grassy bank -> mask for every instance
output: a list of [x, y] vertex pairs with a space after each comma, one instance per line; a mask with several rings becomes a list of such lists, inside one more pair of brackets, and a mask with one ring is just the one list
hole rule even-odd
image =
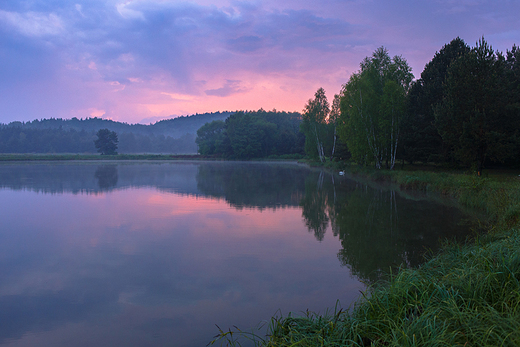
[[489, 217], [495, 230], [505, 230], [518, 226], [520, 221], [520, 179], [517, 172], [509, 171], [488, 171], [483, 178], [471, 173], [441, 171], [407, 170], [374, 170], [356, 169], [351, 171], [351, 175], [367, 178], [374, 181], [384, 181], [398, 185], [402, 189], [439, 193], [456, 199], [462, 206], [482, 211]]
[[462, 173], [418, 171], [379, 171], [354, 169], [351, 174], [368, 179], [396, 184], [402, 188], [433, 192], [454, 197], [461, 205], [485, 211], [492, 223], [487, 234], [464, 245], [456, 244], [446, 245], [439, 254], [431, 258], [418, 269], [404, 269], [391, 277], [390, 282], [371, 287], [356, 304], [347, 311], [337, 309], [329, 314], [320, 315], [311, 313], [301, 316], [290, 315], [271, 319], [268, 336], [263, 338], [238, 332], [222, 332], [216, 342], [228, 345], [239, 345], [244, 338], [254, 338], [257, 346], [520, 346], [520, 181], [514, 173], [490, 173], [485, 177]]

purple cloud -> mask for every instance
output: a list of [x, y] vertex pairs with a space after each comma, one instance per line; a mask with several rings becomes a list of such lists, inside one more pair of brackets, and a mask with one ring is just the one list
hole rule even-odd
[[[510, 48], [520, 36], [519, 3], [514, 2], [441, 0], [424, 2], [398, 1], [325, 0], [319, 3], [307, 0], [267, 1], [208, 1], [110, 0], [80, 0], [73, 2], [62, 0], [36, 0], [29, 2], [7, 0], [0, 3], [0, 110], [0, 122], [48, 117], [88, 116], [91, 109], [104, 111], [106, 115], [129, 122], [152, 117], [210, 111], [217, 107], [235, 109], [248, 99], [252, 104], [244, 108], [300, 110], [318, 87], [323, 86], [332, 97], [359, 67], [359, 62], [382, 44], [393, 54], [403, 55], [411, 65], [415, 75], [419, 76], [424, 66], [444, 44], [459, 36], [471, 45], [484, 34], [495, 49], [503, 51]], [[163, 97], [165, 93], [191, 96], [180, 101]], [[216, 104], [207, 99], [215, 96], [228, 102]]]
[[224, 86], [220, 88], [207, 90], [205, 92], [206, 95], [213, 96], [225, 97], [234, 94], [247, 92], [249, 90], [240, 86], [240, 82], [242, 81], [232, 80], [227, 80]]

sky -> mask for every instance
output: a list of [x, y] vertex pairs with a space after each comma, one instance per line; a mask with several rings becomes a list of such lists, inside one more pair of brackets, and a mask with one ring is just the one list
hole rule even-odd
[[301, 111], [320, 86], [324, 88], [330, 101], [359, 67], [359, 63], [379, 47], [386, 46], [391, 56], [400, 55], [406, 59], [416, 78], [438, 50], [458, 36], [472, 47], [482, 35], [494, 49], [503, 52], [520, 43], [520, 0], [320, 0], [267, 0], [263, 1], [195, 0], [1, 0], [0, 5], [0, 123], [48, 118], [97, 117], [130, 123], [149, 123], [178, 116], [217, 111], [259, 110]]

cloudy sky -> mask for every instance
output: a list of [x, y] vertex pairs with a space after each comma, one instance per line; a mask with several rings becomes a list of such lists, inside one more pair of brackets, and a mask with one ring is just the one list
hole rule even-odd
[[472, 46], [482, 35], [496, 50], [503, 51], [520, 42], [520, 0], [320, 0], [267, 0], [261, 1], [201, 0], [1, 0], [0, 5], [0, 123], [55, 117], [68, 118], [99, 117], [132, 123], [148, 123], [174, 116], [215, 111], [264, 108], [300, 112], [307, 101], [319, 87], [324, 87], [330, 99], [338, 92], [351, 74], [358, 70], [360, 61], [381, 46], [387, 47], [391, 55], [402, 55], [409, 63], [418, 78], [425, 65], [442, 46], [458, 36]]

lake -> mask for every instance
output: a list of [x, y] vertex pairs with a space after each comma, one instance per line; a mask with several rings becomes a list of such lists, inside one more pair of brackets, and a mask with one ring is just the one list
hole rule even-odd
[[167, 163], [67, 162], [55, 163], [0, 163], [0, 346], [205, 346], [218, 331], [216, 325], [226, 330], [234, 325], [246, 330], [276, 314], [309, 310], [322, 313], [339, 301], [345, 309], [356, 300], [366, 285], [381, 280], [391, 267], [420, 265], [425, 251], [438, 249], [441, 241], [455, 237], [462, 239], [472, 230], [468, 215], [449, 204], [436, 203], [423, 196], [404, 196], [385, 187], [371, 186], [334, 174], [294, 163], [180, 162]]

